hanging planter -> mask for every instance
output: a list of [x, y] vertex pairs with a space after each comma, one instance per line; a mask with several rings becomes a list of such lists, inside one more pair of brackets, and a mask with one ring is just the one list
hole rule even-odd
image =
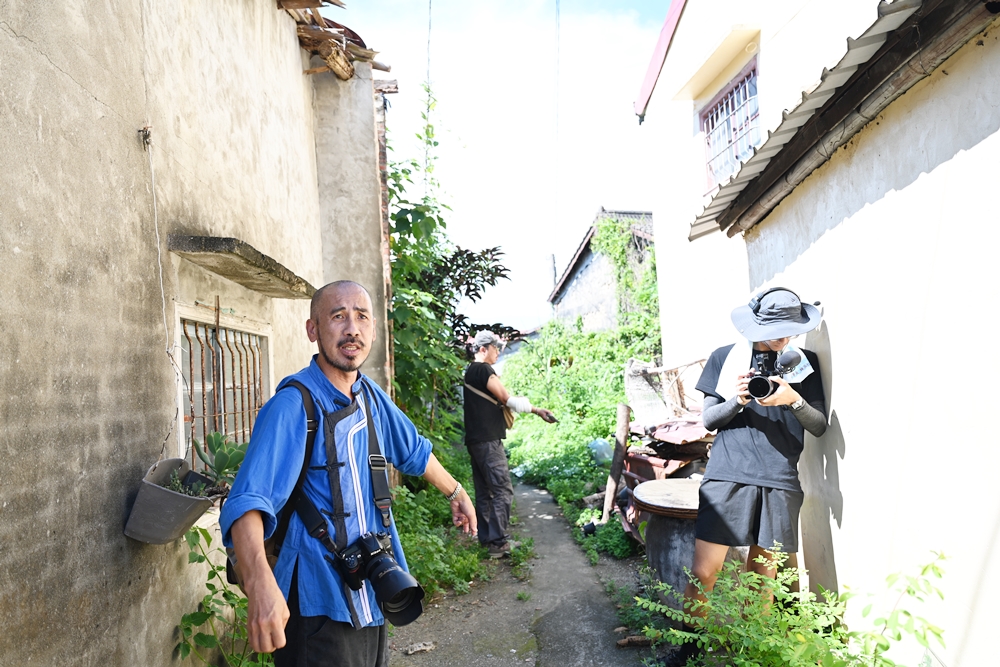
[[185, 459], [176, 458], [159, 461], [150, 468], [144, 478], [124, 531], [125, 535], [136, 540], [153, 544], [163, 544], [179, 539], [215, 501], [226, 496], [237, 471], [244, 458], [247, 445], [230, 443], [224, 434], [215, 432], [207, 435], [204, 447], [195, 440], [194, 450], [205, 465], [204, 475], [192, 470]]
[[[214, 503], [215, 497], [199, 496], [198, 492], [211, 486], [212, 482], [209, 478], [191, 470], [187, 461], [179, 458], [160, 460], [150, 468], [143, 479], [124, 531], [125, 535], [136, 540], [153, 544], [164, 544], [180, 538]], [[175, 473], [185, 493], [168, 488]]]

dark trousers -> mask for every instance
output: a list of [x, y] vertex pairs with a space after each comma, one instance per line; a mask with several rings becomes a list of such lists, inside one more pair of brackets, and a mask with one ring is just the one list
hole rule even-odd
[[299, 612], [297, 570], [293, 575], [288, 603], [290, 617], [285, 629], [286, 646], [273, 653], [275, 667], [388, 667], [387, 628], [385, 624], [377, 627], [368, 627], [356, 630], [348, 623], [338, 622], [324, 616], [301, 616]]
[[476, 499], [476, 510], [480, 543], [484, 545], [494, 544], [501, 545], [509, 539], [509, 525], [513, 494], [507, 459], [501, 439], [467, 445], [471, 458]]

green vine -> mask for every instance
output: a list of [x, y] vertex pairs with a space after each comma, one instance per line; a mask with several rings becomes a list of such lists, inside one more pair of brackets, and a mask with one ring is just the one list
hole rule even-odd
[[635, 326], [654, 325], [658, 328], [658, 292], [656, 271], [655, 252], [653, 245], [633, 234], [633, 221], [626, 219], [621, 219], [610, 216], [597, 220], [596, 231], [591, 241], [592, 250], [609, 258], [615, 273], [619, 326]]
[[247, 599], [227, 583], [225, 565], [216, 565], [210, 561], [209, 554], [214, 553], [219, 561], [225, 562], [226, 552], [220, 548], [211, 549], [212, 539], [208, 530], [195, 526], [184, 535], [189, 548], [188, 562], [194, 565], [207, 565], [206, 594], [199, 605], [198, 610], [184, 615], [179, 625], [180, 640], [175, 649], [182, 660], [191, 654], [205, 665], [216, 665], [216, 653], [222, 653], [224, 664], [233, 667], [274, 665], [271, 655], [254, 653], [249, 647], [247, 629]]

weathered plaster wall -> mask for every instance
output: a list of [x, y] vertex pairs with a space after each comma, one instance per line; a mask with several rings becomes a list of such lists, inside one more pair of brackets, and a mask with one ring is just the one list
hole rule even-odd
[[997, 657], [991, 630], [1000, 589], [1000, 500], [994, 479], [1000, 460], [995, 436], [983, 430], [986, 416], [994, 413], [995, 378], [1000, 372], [1000, 357], [991, 341], [992, 311], [1000, 299], [995, 267], [1000, 235], [994, 198], [997, 155], [1000, 149], [1000, 42], [995, 28], [963, 48], [932, 75], [894, 103], [791, 194], [763, 223], [746, 234], [751, 284], [789, 285], [808, 299], [823, 300], [825, 325], [805, 341], [821, 354], [832, 413], [830, 431], [820, 440], [810, 438], [799, 469], [807, 494], [802, 516], [803, 556], [815, 582], [881, 592], [883, 576], [929, 560], [931, 549], [947, 553], [944, 602], [923, 614], [946, 629], [947, 649], [937, 651], [943, 663], [955, 667], [991, 664]]
[[[175, 417], [176, 380], [163, 350], [174, 338], [175, 304], [215, 303], [271, 328], [272, 369], [277, 379], [304, 366], [312, 351], [303, 331], [309, 301], [271, 301], [170, 255], [164, 247], [167, 233], [236, 236], [318, 286], [324, 281], [314, 131], [312, 80], [301, 73], [304, 65], [292, 20], [271, 2], [195, 3], [137, 0], [82, 3], [67, 0], [47, 3], [7, 2], [0, 4], [0, 426], [0, 625], [0, 665], [178, 665], [171, 655], [177, 619], [194, 608], [204, 589], [180, 545], [149, 546], [126, 539], [121, 532], [142, 475], [161, 453], [176, 448], [176, 433], [166, 437]], [[152, 154], [143, 151], [135, 131], [148, 123], [153, 126]], [[155, 173], [158, 216], [154, 224], [149, 156]], [[161, 301], [157, 246], [162, 264], [165, 308]]]
[[617, 301], [614, 270], [609, 259], [604, 255], [592, 252], [589, 248], [583, 254], [576, 270], [564, 288], [562, 297], [555, 305], [555, 318], [572, 326], [581, 317], [584, 331], [601, 331], [613, 328], [616, 324], [617, 312]]
[[338, 280], [352, 280], [365, 286], [372, 296], [378, 327], [375, 343], [363, 371], [384, 388], [388, 388], [388, 337], [385, 282], [382, 257], [381, 184], [377, 152], [371, 150], [376, 138], [376, 121], [373, 104], [372, 65], [357, 63], [355, 78], [342, 83], [331, 73], [322, 73], [314, 76], [316, 112], [317, 157], [319, 168], [319, 190], [322, 231], [323, 280], [316, 286]]

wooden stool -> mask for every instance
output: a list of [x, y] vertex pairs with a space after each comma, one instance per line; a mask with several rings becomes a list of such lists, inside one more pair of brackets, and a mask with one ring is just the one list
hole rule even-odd
[[[655, 570], [660, 581], [669, 584], [679, 595], [683, 595], [684, 589], [689, 580], [684, 568], [690, 568], [693, 560], [700, 480], [684, 478], [670, 478], [649, 481], [639, 484], [633, 491], [633, 501], [636, 509], [650, 514], [645, 533], [647, 563]], [[674, 608], [680, 608], [680, 603], [672, 598], [664, 601]]]

